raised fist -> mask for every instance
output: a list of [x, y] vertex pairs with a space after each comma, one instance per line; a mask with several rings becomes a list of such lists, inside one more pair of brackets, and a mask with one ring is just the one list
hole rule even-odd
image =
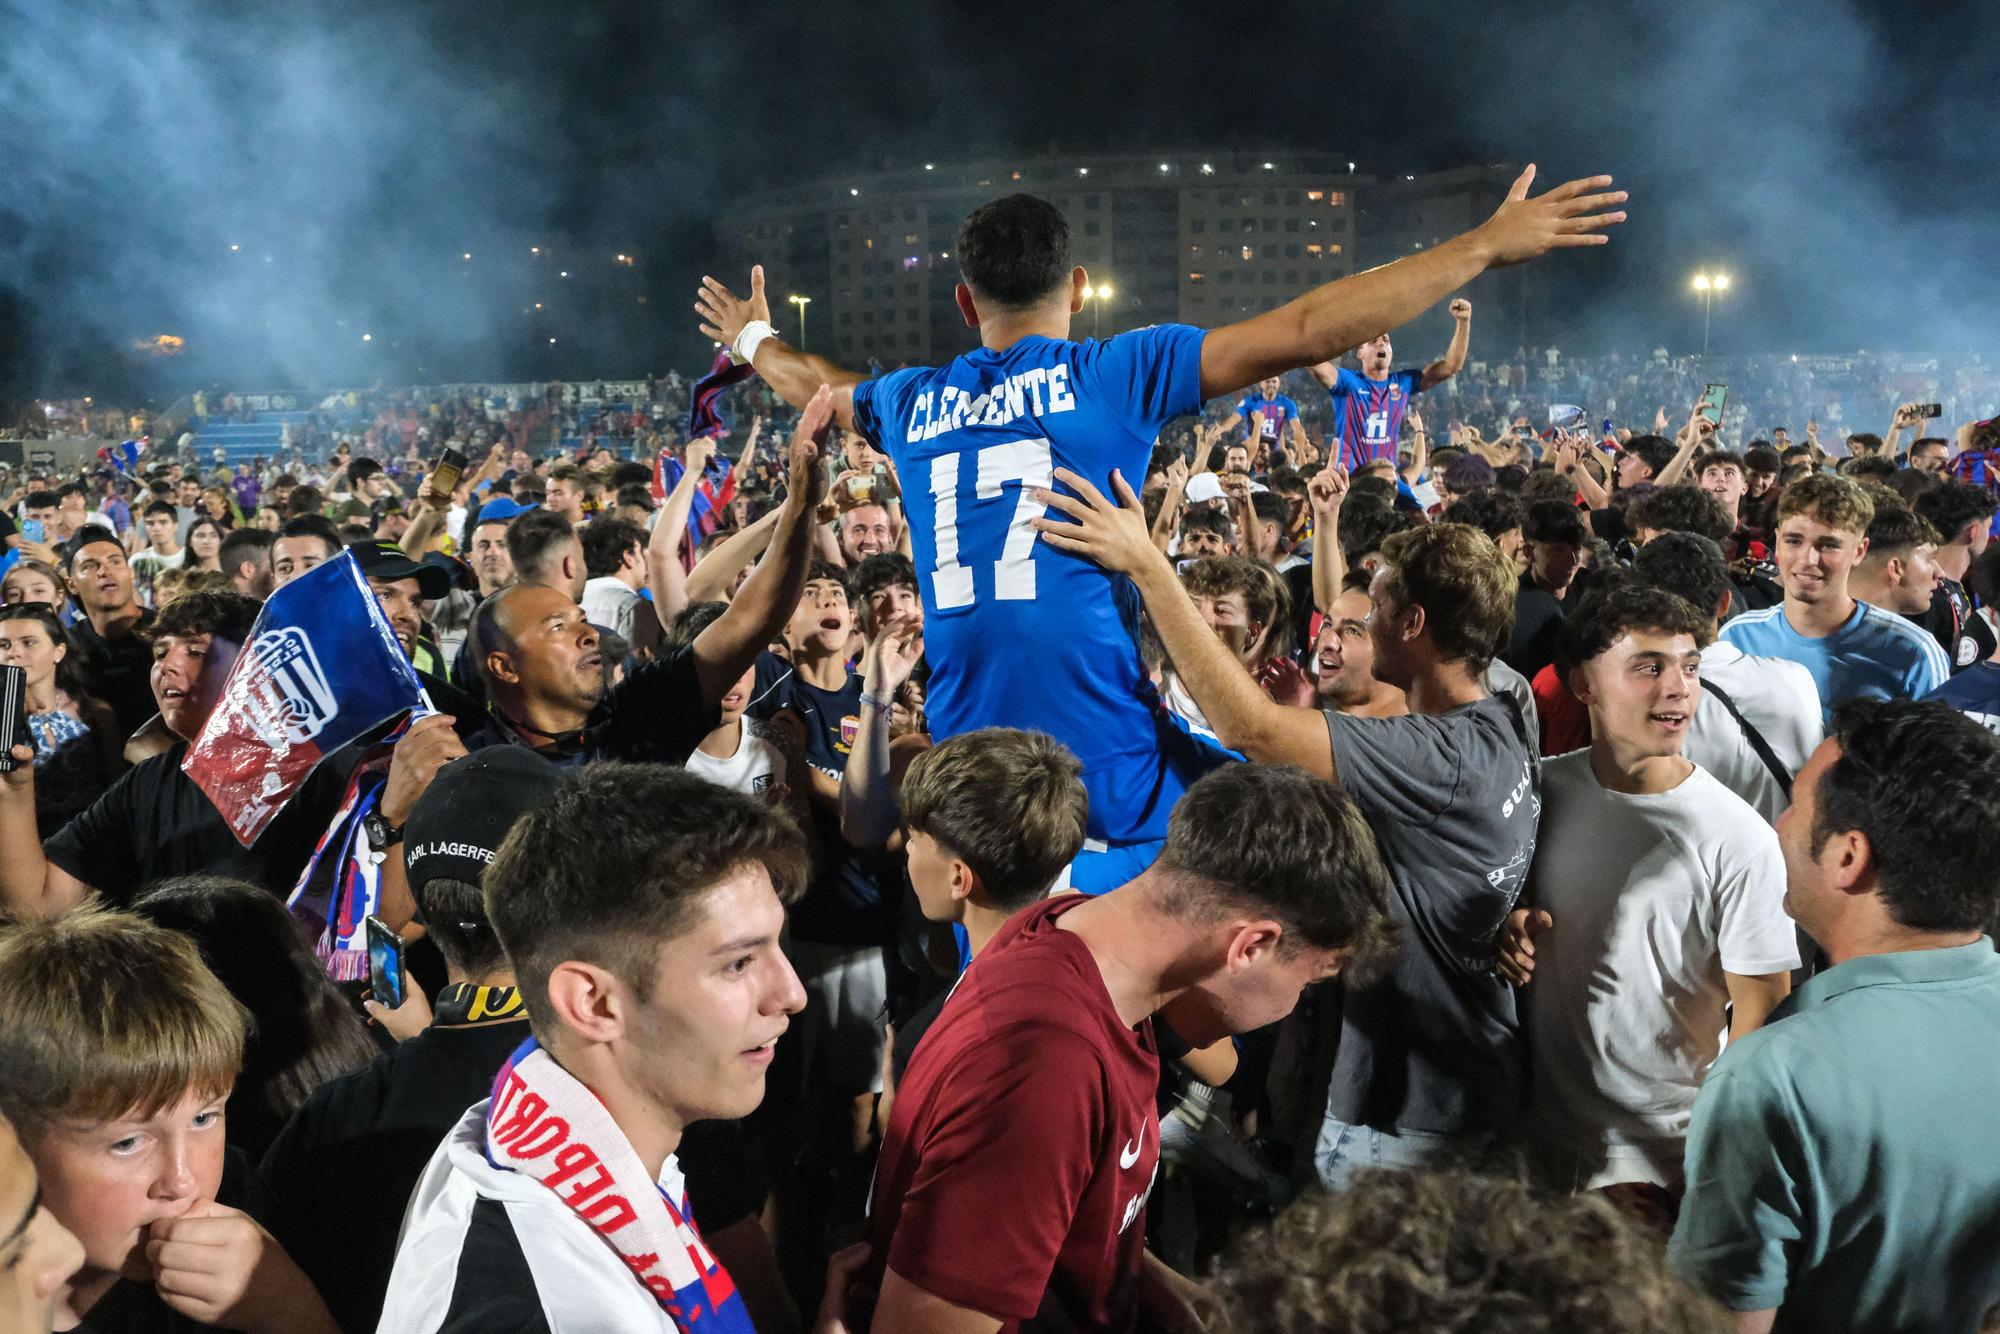
[[1466, 298], [1456, 298], [1450, 302], [1448, 310], [1453, 319], [1459, 321], [1469, 321], [1472, 309], [1471, 303]]

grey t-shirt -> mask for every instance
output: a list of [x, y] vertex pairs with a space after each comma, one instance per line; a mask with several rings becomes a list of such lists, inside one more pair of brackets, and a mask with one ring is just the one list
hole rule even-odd
[[1503, 1130], [1521, 1108], [1525, 1093], [1525, 1053], [1514, 997], [1495, 970], [1497, 933], [1522, 890], [1534, 851], [1540, 804], [1537, 766], [1514, 704], [1504, 697], [1490, 697], [1441, 714], [1376, 719], [1327, 714], [1338, 778], [1372, 826], [1395, 888], [1392, 914], [1402, 929], [1402, 949], [1386, 977], [1347, 993], [1328, 1103], [1329, 1114], [1354, 1125], [1449, 1134]]

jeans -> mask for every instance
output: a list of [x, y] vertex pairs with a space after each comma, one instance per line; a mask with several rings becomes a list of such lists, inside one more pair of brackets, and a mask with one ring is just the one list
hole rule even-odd
[[1322, 1122], [1315, 1146], [1314, 1167], [1321, 1185], [1333, 1192], [1349, 1187], [1355, 1174], [1373, 1168], [1417, 1168], [1443, 1166], [1461, 1158], [1476, 1156], [1492, 1139], [1488, 1133], [1443, 1134], [1410, 1130], [1382, 1131], [1369, 1126], [1348, 1124], [1328, 1113]]

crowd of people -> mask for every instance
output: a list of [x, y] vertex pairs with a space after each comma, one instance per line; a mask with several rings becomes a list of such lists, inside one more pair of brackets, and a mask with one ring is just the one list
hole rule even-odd
[[[5, 503], [0, 652], [25, 705], [0, 782], [0, 1299], [7, 1329], [488, 1330], [1977, 1330], [2000, 1316], [2000, 1078], [1979, 1043], [2000, 1035], [2000, 548], [2000, 421], [1935, 422], [1912, 397], [1874, 437], [1744, 392], [1724, 407], [1665, 357], [1626, 367], [1483, 359], [1465, 284], [1487, 269], [1609, 239], [1625, 199], [1604, 176], [1531, 194], [1532, 168], [1493, 217], [1461, 238], [1222, 329], [1170, 325], [1071, 342], [1084, 284], [1061, 212], [1025, 194], [985, 204], [961, 228], [959, 302], [982, 347], [943, 366], [852, 372], [777, 338], [763, 286], [703, 281], [700, 327], [756, 379], [728, 392], [729, 452], [647, 410], [560, 451], [541, 443], [561, 401], [356, 400], [364, 428], [308, 421], [287, 457], [216, 476], [178, 439], [109, 477], [29, 476]], [[350, 558], [432, 706], [327, 754], [265, 830], [244, 843], [186, 765], [275, 591]], [[1394, 331], [1444, 301], [1455, 333], [1431, 361], [1400, 360]]]

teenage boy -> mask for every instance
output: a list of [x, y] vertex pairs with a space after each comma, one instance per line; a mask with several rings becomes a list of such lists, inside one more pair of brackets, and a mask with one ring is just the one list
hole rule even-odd
[[1818, 685], [1823, 718], [1830, 719], [1835, 707], [1851, 698], [1921, 698], [1945, 680], [1951, 671], [1944, 651], [1932, 636], [1901, 616], [1858, 600], [1848, 588], [1852, 571], [1867, 550], [1867, 532], [1874, 515], [1874, 504], [1859, 485], [1844, 478], [1813, 474], [1786, 487], [1778, 502], [1776, 559], [1786, 596], [1780, 605], [1740, 615], [1723, 627], [1722, 637], [1748, 654], [1785, 658], [1804, 664]]
[[[850, 1326], [881, 1331], [993, 1331], [1042, 1317], [1063, 1328], [1131, 1329], [1141, 1312], [1174, 1328], [1206, 1324], [1207, 1295], [1145, 1252], [1143, 1219], [1161, 1149], [1155, 1106], [1161, 1070], [1151, 1017], [1157, 1014], [1197, 1047], [1275, 1021], [1293, 1008], [1303, 987], [1382, 953], [1387, 933], [1388, 880], [1358, 810], [1333, 784], [1285, 766], [1228, 765], [1197, 782], [1176, 806], [1160, 857], [1135, 880], [1111, 894], [1049, 899], [1009, 919], [968, 970], [916, 1052], [896, 1100], [876, 1168], [861, 1284], [845, 1289], [851, 1320], [874, 1290], [873, 1318]], [[1263, 837], [1246, 843], [1240, 831], [1254, 822]], [[978, 1238], [979, 1262], [966, 1263], [971, 1238]]]
[[742, 1118], [759, 1105], [775, 1045], [806, 998], [779, 945], [785, 902], [803, 889], [807, 858], [799, 831], [763, 803], [668, 767], [604, 762], [577, 769], [515, 825], [485, 873], [484, 907], [512, 966], [533, 1033], [500, 1069], [489, 1099], [470, 1108], [433, 1156], [411, 1200], [384, 1306], [383, 1328], [461, 1331], [501, 1329], [739, 1331], [751, 1328], [743, 1298], [694, 1225], [676, 1153], [691, 1122]]
[[1510, 914], [1502, 971], [1523, 985], [1532, 1081], [1529, 1122], [1551, 1179], [1563, 1189], [1593, 1189], [1632, 1182], [1677, 1192], [1687, 1128], [1698, 1087], [1719, 1049], [1725, 1023], [1732, 1041], [1759, 1027], [1789, 991], [1789, 972], [1798, 965], [1794, 932], [1780, 902], [1783, 867], [1775, 834], [1753, 809], [1681, 754], [1702, 688], [1699, 673], [1710, 621], [1685, 599], [1635, 584], [1592, 596], [1567, 620], [1557, 663], [1592, 721], [1590, 747], [1544, 762], [1541, 830], [1524, 906]]

